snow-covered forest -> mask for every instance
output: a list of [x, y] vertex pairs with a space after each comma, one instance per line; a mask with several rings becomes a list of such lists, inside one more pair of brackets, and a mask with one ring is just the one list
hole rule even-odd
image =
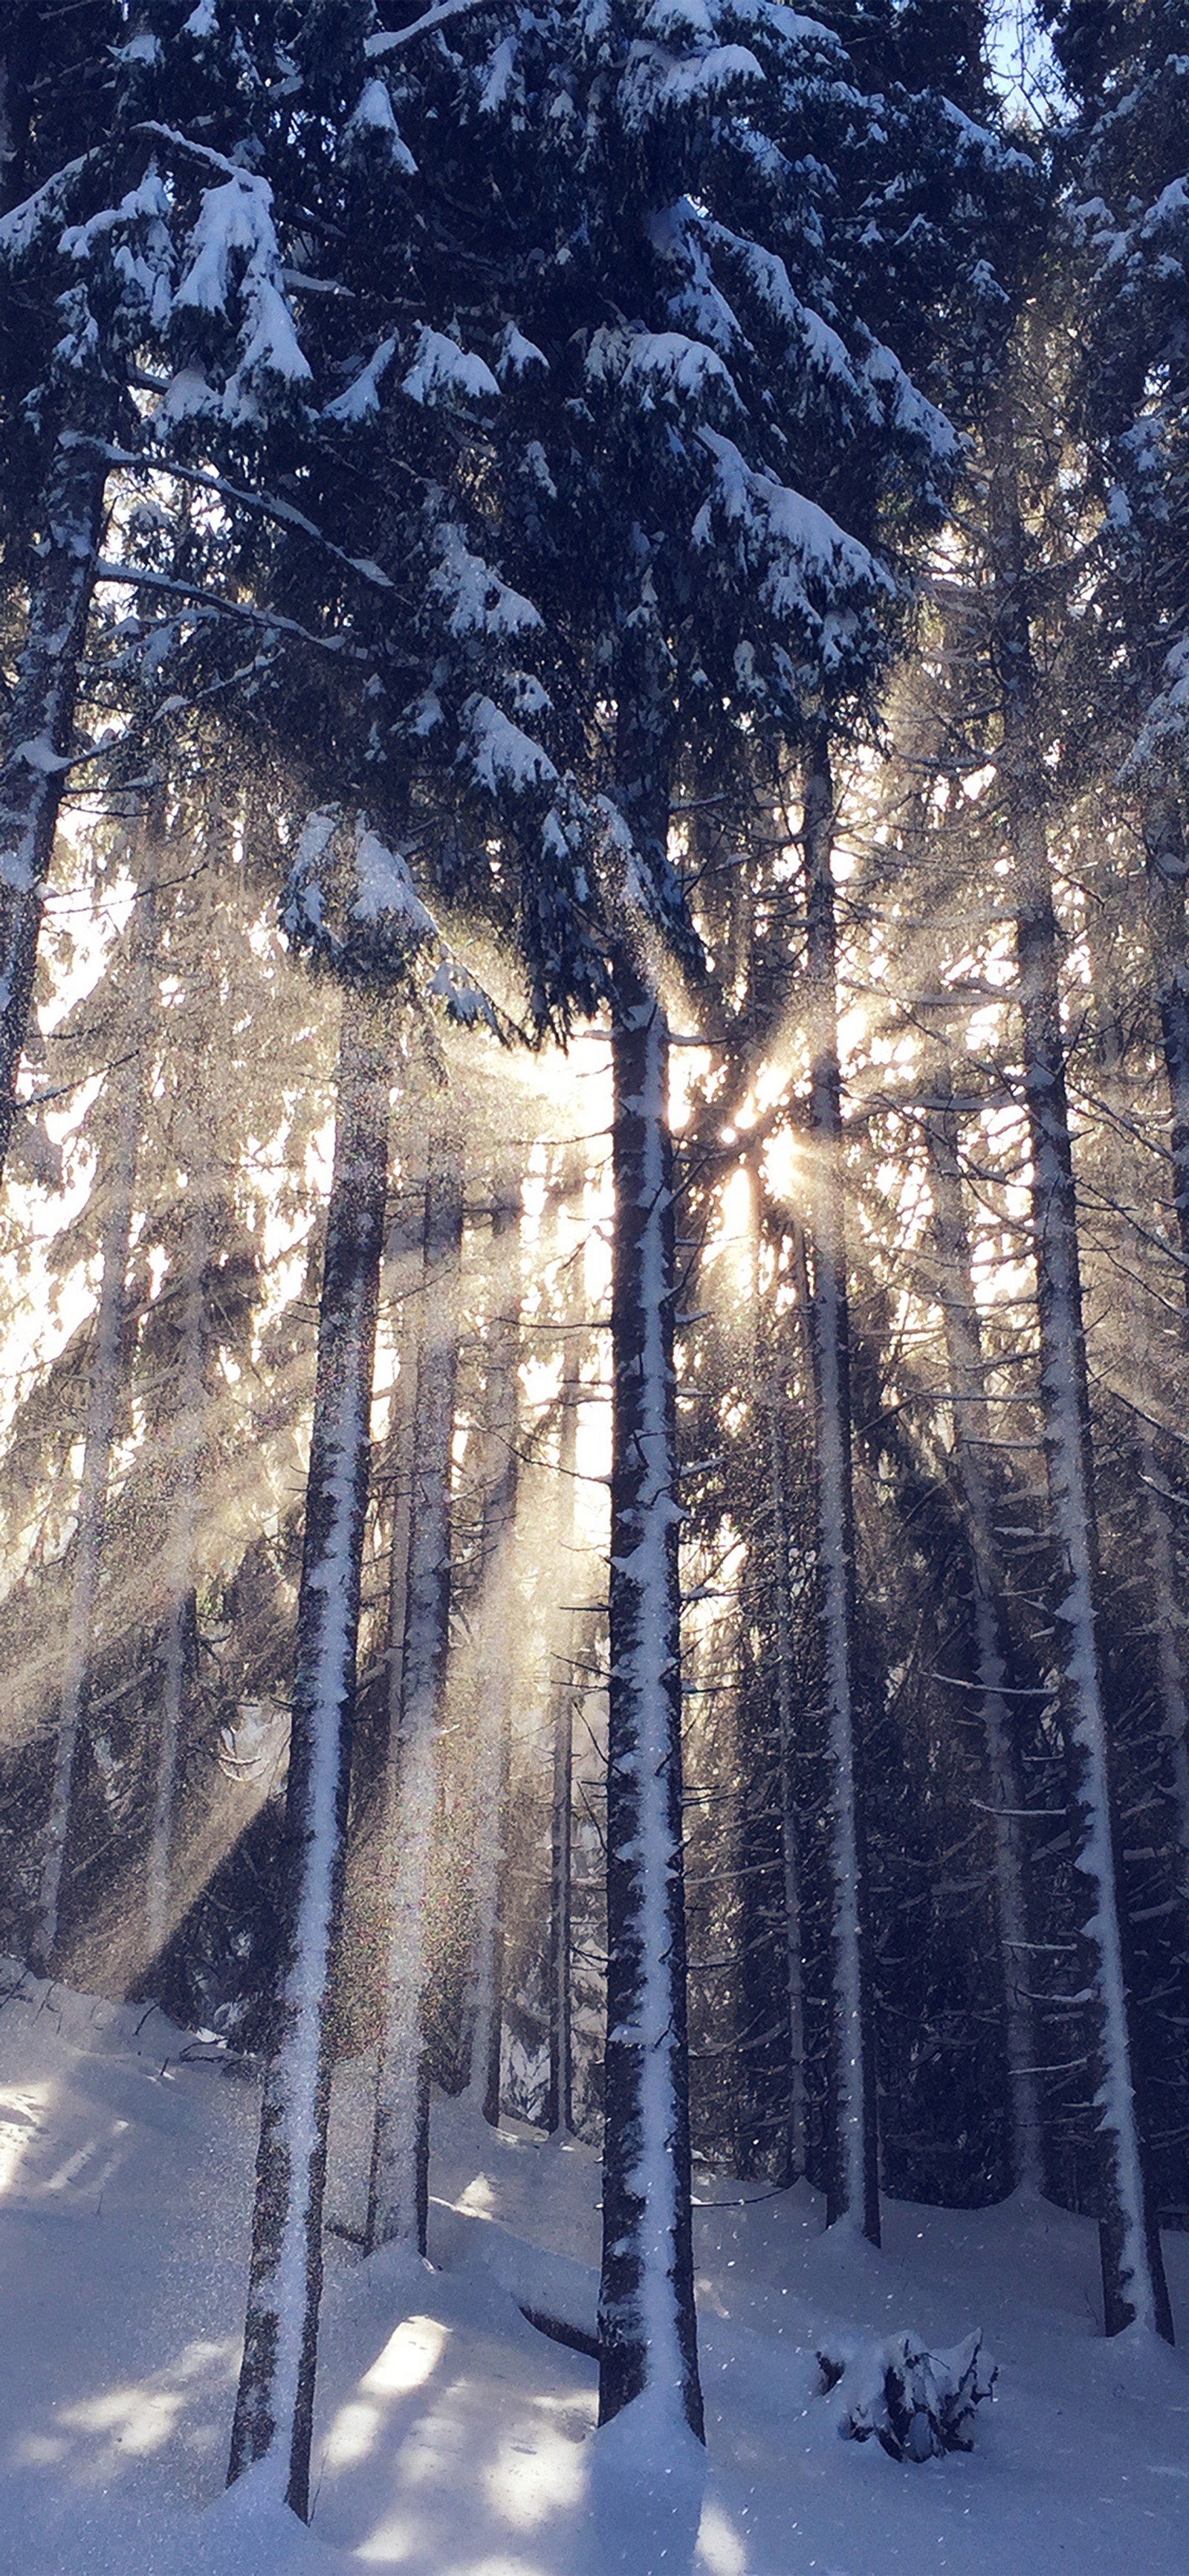
[[0, 2404], [0, 2521], [27, 2576], [320, 2576], [367, 2564], [423, 2576], [877, 2576], [1172, 2572], [1189, 2387], [1172, 2345], [1189, 2272], [1189, 0], [602, 0], [4, 0], [0, 12], [0, 1527], [0, 2251], [13, 2393]]

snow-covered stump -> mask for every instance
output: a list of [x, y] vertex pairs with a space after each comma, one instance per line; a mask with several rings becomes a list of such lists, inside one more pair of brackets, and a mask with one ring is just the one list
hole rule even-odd
[[469, 2085], [491, 2125], [499, 2125], [500, 2107], [503, 1995], [502, 1885], [504, 1824], [509, 1772], [514, 1661], [506, 1625], [515, 1536], [519, 1461], [517, 1445], [520, 1272], [518, 1238], [521, 1212], [520, 1185], [505, 1171], [497, 1179], [490, 1227], [495, 1313], [490, 1321], [484, 1407], [483, 1507], [481, 1537], [482, 1582], [473, 1863], [474, 1927], [473, 1984], [470, 2010]]
[[839, 2391], [838, 2428], [841, 2437], [862, 2443], [874, 2437], [890, 2458], [920, 2464], [954, 2451], [972, 2451], [977, 2406], [993, 2395], [999, 2368], [986, 2351], [979, 2330], [948, 2352], [932, 2352], [915, 2332], [908, 2329], [840, 2356], [823, 2349], [817, 2354], [825, 2393]]
[[25, 642], [18, 661], [16, 686], [7, 712], [0, 765], [0, 1171], [2, 1175], [15, 1115], [15, 1094], [29, 1016], [41, 922], [63, 788], [69, 769], [80, 669], [102, 526], [106, 471], [93, 446], [64, 432], [59, 440], [45, 497], [43, 537], [32, 584]]
[[878, 2146], [860, 1744], [853, 1686], [854, 1554], [849, 1341], [836, 979], [836, 929], [832, 860], [834, 797], [827, 746], [822, 740], [806, 764], [803, 798], [803, 851], [807, 904], [807, 1018], [811, 1057], [810, 1095], [812, 1280], [809, 1317], [814, 1379], [819, 1592], [828, 1773], [830, 2020], [828, 2223], [849, 2221], [876, 2246], [880, 2241]]
[[668, 1033], [662, 1002], [633, 961], [616, 961], [613, 1018], [615, 1228], [612, 1295], [613, 1395], [607, 1847], [608, 1946], [599, 2419], [605, 2425], [636, 2398], [648, 2397], [661, 2419], [702, 2434], [692, 2270], [684, 1900], [681, 1831], [681, 1697], [677, 1482], [673, 1353], [675, 1265], [672, 1153], [668, 1100]]
[[981, 1333], [971, 1274], [971, 1251], [963, 1197], [957, 1118], [943, 1091], [927, 1125], [934, 1238], [940, 1264], [945, 1338], [952, 1399], [954, 1458], [970, 1546], [976, 1677], [994, 1825], [996, 1910], [1002, 1966], [1006, 2050], [1012, 2113], [1012, 2171], [1016, 2185], [1036, 2194], [1043, 2188], [1042, 2137], [1033, 2017], [1027, 1995], [1028, 1927], [1022, 1831], [1023, 1803], [1007, 1687], [1008, 1663], [1002, 1613], [1004, 1585], [991, 1488], [985, 1465], [990, 1439]]
[[317, 1366], [292, 1707], [287, 1800], [288, 1870], [284, 1894], [286, 1958], [277, 2044], [266, 2072], [257, 2163], [251, 2267], [244, 2349], [233, 2427], [229, 2480], [267, 2456], [275, 2467], [274, 2488], [306, 2520], [322, 2263], [322, 2215], [331, 2070], [331, 1981], [342, 1886], [369, 1444], [377, 1296], [386, 1200], [391, 1055], [369, 1005], [353, 994], [346, 998], [339, 1059], [336, 1137], [320, 1301]]
[[1090, 1410], [1058, 966], [1058, 936], [1045, 825], [1046, 775], [1040, 749], [1023, 534], [1015, 476], [1014, 420], [1004, 396], [990, 491], [996, 660], [1003, 707], [999, 766], [1011, 856], [1025, 1101], [1032, 1163], [1031, 1196], [1040, 1350], [1040, 1389], [1051, 1528], [1062, 1594], [1055, 1606], [1062, 1728], [1067, 1754], [1074, 1867], [1086, 1884], [1080, 1964], [1092, 2101], [1097, 2112], [1099, 2224], [1106, 2333], [1115, 2334], [1133, 2324], [1172, 2340], [1172, 2319], [1138, 2106], [1117, 1807], [1096, 1617], [1099, 1579]]
[[451, 1583], [451, 1463], [457, 1363], [457, 1304], [462, 1225], [462, 1161], [457, 1139], [436, 1120], [431, 1124], [425, 1206], [424, 1254], [413, 1439], [413, 1479], [399, 1704], [389, 1712], [393, 1722], [387, 1767], [385, 1840], [389, 1912], [382, 2027], [365, 2240], [368, 2248], [400, 2240], [424, 2250], [427, 2213], [427, 2089], [420, 2013], [429, 1965], [426, 1911], [436, 1798], [436, 1755], [444, 1707]]
[[70, 1603], [68, 1612], [50, 1794], [43, 1838], [36, 1924], [31, 1949], [32, 1963], [42, 1973], [51, 1974], [59, 1937], [62, 1884], [99, 1589], [108, 1492], [121, 1390], [127, 1276], [132, 1237], [137, 1162], [145, 1100], [156, 925], [152, 888], [145, 888], [134, 902], [132, 930], [132, 1041], [119, 1071], [116, 1128], [111, 1164], [101, 1184], [109, 1200], [102, 1236], [100, 1291], [95, 1323]]

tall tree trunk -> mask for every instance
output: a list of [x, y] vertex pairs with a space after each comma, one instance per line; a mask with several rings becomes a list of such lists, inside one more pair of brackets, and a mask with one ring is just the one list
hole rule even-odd
[[389, 1932], [366, 2240], [369, 2246], [398, 2239], [426, 2249], [428, 2084], [421, 2027], [421, 2009], [428, 1968], [426, 1908], [434, 1820], [436, 1755], [443, 1714], [449, 1638], [451, 1571], [451, 1472], [457, 1360], [457, 1304], [462, 1225], [461, 1152], [456, 1138], [437, 1119], [431, 1123], [426, 1187], [423, 1274], [413, 1441], [413, 1485], [399, 1701], [389, 1754], [386, 1850], [391, 1871]]
[[322, 2213], [331, 2073], [331, 1978], [341, 1899], [366, 1499], [377, 1297], [386, 1201], [391, 1049], [371, 1003], [353, 994], [345, 999], [339, 1059], [336, 1134], [320, 1303], [316, 1383], [298, 1619], [286, 1813], [285, 1974], [280, 2000], [278, 2041], [266, 2072], [261, 2119], [245, 2344], [234, 2420], [229, 2477], [271, 2455], [278, 2489], [300, 2519], [307, 2519], [318, 2321], [322, 2276]]
[[549, 1958], [548, 1965], [549, 2070], [543, 2121], [548, 2132], [573, 2133], [571, 1990], [574, 1659], [581, 1613], [573, 1596], [577, 1572], [577, 1422], [581, 1380], [581, 1349], [571, 1300], [560, 1394], [559, 1491], [557, 1523], [562, 1539], [558, 1577], [564, 1590], [556, 1615], [551, 1681], [552, 1717]]
[[172, 1503], [168, 1574], [169, 1603], [164, 1642], [160, 1728], [148, 1864], [146, 1921], [149, 1960], [159, 1957], [170, 1932], [170, 1894], [176, 1796], [188, 1643], [193, 1601], [199, 1477], [205, 1415], [206, 1269], [209, 1249], [207, 1215], [200, 1184], [193, 1180], [194, 1202], [187, 1221], [181, 1380], [176, 1434], [179, 1456], [178, 1480]]
[[480, 1624], [477, 1721], [477, 1771], [474, 1825], [474, 1989], [470, 2041], [470, 2084], [492, 2126], [499, 2123], [502, 2051], [502, 1916], [503, 1836], [509, 1771], [514, 1665], [509, 1636], [510, 1591], [518, 1485], [517, 1420], [520, 1280], [518, 1246], [521, 1205], [519, 1182], [507, 1169], [497, 1176], [491, 1226], [492, 1314], [489, 1320], [484, 1433]]
[[1058, 975], [1058, 938], [1045, 825], [1045, 785], [1010, 404], [1006, 399], [994, 433], [991, 496], [994, 647], [1002, 709], [1000, 780], [1005, 824], [1012, 856], [1025, 1101], [1032, 1159], [1032, 1214], [1039, 1315], [1041, 1399], [1051, 1519], [1063, 1590], [1056, 1612], [1062, 1671], [1062, 1714], [1069, 1761], [1075, 1867], [1086, 1883], [1086, 1917], [1081, 1931], [1099, 2171], [1099, 2212], [1106, 2333], [1114, 2334], [1134, 2321], [1172, 2340], [1172, 2321], [1137, 2105], [1116, 1797], [1096, 1619], [1099, 1580], [1089, 1401], [1073, 1170]]
[[832, 861], [834, 802], [828, 747], [823, 736], [807, 758], [804, 783], [803, 839], [807, 902], [807, 1001], [811, 1064], [810, 1113], [810, 1189], [812, 1265], [810, 1321], [816, 1400], [817, 1529], [830, 1818], [830, 2175], [827, 2194], [828, 2223], [846, 2219], [878, 2246], [880, 2235], [877, 2119], [859, 1728], [854, 1697], [853, 1650], [855, 1614], [849, 1339], [836, 986], [836, 928]]
[[1026, 1986], [1029, 1951], [1022, 1829], [1022, 1796], [1007, 1686], [1009, 1662], [1002, 1612], [1004, 1582], [988, 1471], [989, 1425], [981, 1332], [971, 1277], [971, 1252], [963, 1198], [957, 1115], [948, 1100], [945, 1076], [937, 1105], [930, 1110], [927, 1129], [934, 1225], [953, 1416], [954, 1458], [970, 1549], [976, 1674], [995, 1832], [995, 1893], [1003, 1979], [1006, 2050], [1012, 2114], [1012, 2172], [1016, 2185], [1036, 2194], [1043, 2188], [1042, 2140], [1033, 2019]]
[[46, 494], [44, 534], [31, 589], [25, 642], [18, 661], [16, 685], [5, 721], [0, 766], [0, 1178], [3, 1172], [15, 1115], [16, 1089], [28, 1023], [43, 908], [65, 778], [69, 770], [80, 670], [103, 519], [106, 471], [88, 442], [74, 443], [68, 431], [58, 439]]
[[612, 1040], [614, 1091], [613, 1170], [616, 1207], [612, 1291], [613, 1401], [607, 1846], [608, 1947], [599, 2420], [605, 2423], [638, 2396], [702, 2434], [692, 2270], [682, 1842], [679, 1527], [673, 1351], [675, 1264], [672, 1152], [668, 1097], [668, 1029], [661, 1000], [633, 959], [616, 958]]
[[1181, 819], [1172, 793], [1154, 799], [1145, 820], [1149, 899], [1149, 931], [1169, 1096], [1172, 1197], [1182, 1271], [1182, 1294], [1189, 1310], [1189, 947], [1186, 924], [1186, 881], [1189, 870]]
[[70, 1605], [67, 1622], [52, 1779], [44, 1837], [33, 1960], [44, 1973], [50, 1973], [58, 1941], [62, 1882], [99, 1587], [108, 1490], [120, 1394], [127, 1275], [132, 1237], [137, 1160], [144, 1109], [156, 931], [153, 893], [146, 887], [135, 899], [132, 926], [130, 1045], [117, 1075], [116, 1121], [111, 1163], [106, 1178], [108, 1209], [103, 1228], [99, 1301], [95, 1324]]
[[[1149, 886], [1148, 923], [1157, 996], [1160, 1006], [1171, 1113], [1173, 1204], [1182, 1259], [1189, 1248], [1189, 956], [1186, 952], [1185, 859], [1178, 809], [1170, 795], [1152, 803], [1145, 818]], [[1142, 1394], [1134, 1407], [1134, 1457], [1151, 1581], [1157, 1688], [1177, 1819], [1180, 1890], [1189, 1899], [1189, 1699], [1180, 1636], [1181, 1621], [1174, 1538], [1165, 1501], [1165, 1480], [1153, 1425]], [[1140, 1291], [1147, 1254], [1147, 1228], [1126, 1216], [1128, 1175], [1122, 1141], [1129, 1124], [1123, 1036], [1117, 1014], [1106, 1011], [1098, 1033], [1104, 1095], [1112, 1113], [1100, 1148], [1108, 1166], [1110, 1195], [1118, 1214], [1123, 1348], [1132, 1355], [1142, 1386], [1154, 1358], [1152, 1311]], [[1189, 1264], [1182, 1273], [1186, 1308], [1173, 1359], [1183, 1361], [1189, 1334]], [[1106, 986], [1090, 939], [1091, 986], [1097, 995]]]
[[783, 2179], [790, 2184], [806, 2170], [806, 2122], [804, 2003], [801, 1910], [797, 1841], [796, 1746], [790, 1551], [791, 1537], [786, 1478], [786, 1428], [779, 1390], [772, 1388], [767, 1409], [768, 1469], [773, 1557], [776, 1660], [775, 1683], [780, 1768], [780, 1807], [789, 2088]]

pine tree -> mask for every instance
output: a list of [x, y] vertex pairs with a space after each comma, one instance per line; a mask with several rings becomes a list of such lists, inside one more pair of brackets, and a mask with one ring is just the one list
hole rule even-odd
[[1186, 780], [1189, 761], [1189, 638], [1185, 618], [1183, 559], [1189, 511], [1189, 382], [1184, 335], [1184, 286], [1189, 247], [1185, 129], [1189, 84], [1189, 14], [1182, 0], [1154, 0], [1145, 8], [1088, 9], [1082, 0], [1050, 0], [1054, 45], [1075, 99], [1075, 124], [1063, 143], [1063, 249], [1070, 264], [1083, 349], [1072, 406], [1101, 517], [1095, 590], [1098, 660], [1094, 681], [1099, 743], [1108, 747], [1103, 790], [1137, 809], [1147, 859], [1150, 937], [1169, 1094], [1173, 1210], [1185, 1297], [1189, 1300], [1189, 965], [1186, 947]]
[[1000, 400], [992, 432], [990, 507], [992, 649], [1003, 705], [999, 759], [1005, 829], [1012, 858], [1024, 1091], [1030, 1138], [1044, 1430], [1053, 1533], [1065, 1589], [1055, 1612], [1066, 1645], [1060, 1657], [1077, 1868], [1089, 1884], [1089, 1918], [1084, 1927], [1092, 2028], [1091, 2060], [1099, 2076], [1100, 2224], [1107, 2331], [1113, 2333], [1136, 2319], [1171, 2339], [1172, 2328], [1141, 2126], [1122, 1890], [1117, 1778], [1100, 1644], [1100, 1584], [1076, 1203], [1058, 978], [1056, 921], [1046, 835], [1038, 686], [1029, 615], [1028, 574], [1018, 479], [1011, 385]]
[[390, 1749], [387, 1859], [391, 1880], [367, 2238], [370, 2245], [399, 2240], [426, 2251], [429, 2073], [422, 2016], [430, 1966], [428, 1902], [448, 1652], [451, 1587], [451, 1463], [458, 1350], [458, 1278], [462, 1233], [462, 1143], [447, 1121], [431, 1112], [424, 1201], [423, 1261], [412, 1444], [412, 1492], [397, 1721]]
[[303, 2521], [308, 2517], [309, 2472], [322, 2266], [321, 2225], [331, 2070], [331, 1977], [341, 1909], [377, 1299], [386, 1200], [391, 1048], [372, 1002], [352, 995], [345, 1004], [339, 1063], [335, 1154], [323, 1265], [317, 1378], [307, 1495], [286, 1807], [288, 1855], [283, 1893], [285, 1956], [278, 2037], [268, 2064], [262, 2105], [247, 2321], [232, 2439], [230, 2477], [274, 2452], [284, 2498]]

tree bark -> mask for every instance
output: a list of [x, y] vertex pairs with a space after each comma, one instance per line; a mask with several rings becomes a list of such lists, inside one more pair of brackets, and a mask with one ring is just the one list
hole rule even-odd
[[277, 2044], [266, 2072], [257, 2163], [250, 2288], [229, 2471], [231, 2481], [256, 2461], [273, 2458], [278, 2490], [302, 2521], [308, 2518], [310, 2454], [322, 2268], [322, 2213], [331, 2073], [331, 1983], [342, 1886], [369, 1449], [376, 1310], [386, 1201], [391, 1052], [371, 1004], [354, 995], [346, 997], [339, 1057], [336, 1136], [320, 1303], [317, 1366], [298, 1621], [287, 1796], [288, 1870], [284, 1893], [286, 1955]]
[[577, 1570], [577, 1421], [581, 1379], [581, 1349], [571, 1300], [560, 1394], [559, 1483], [558, 1528], [562, 1536], [559, 1579], [570, 1596], [557, 1610], [551, 1690], [553, 1704], [550, 1855], [550, 1910], [548, 1970], [549, 2072], [543, 2123], [549, 2132], [573, 2133], [572, 2041], [571, 2013], [573, 1736], [574, 1658], [580, 1613], [572, 1599]]
[[810, 1050], [810, 1235], [812, 1250], [810, 1325], [816, 1400], [816, 1454], [819, 1590], [829, 1782], [831, 1993], [828, 2224], [847, 2219], [876, 2246], [880, 2240], [878, 2145], [860, 1742], [853, 1683], [855, 1605], [849, 1342], [836, 987], [836, 930], [832, 858], [834, 802], [828, 747], [820, 738], [806, 761], [803, 830], [807, 907], [806, 977]]
[[1154, 800], [1145, 821], [1148, 885], [1149, 931], [1169, 1098], [1172, 1200], [1182, 1274], [1182, 1294], [1189, 1311], [1189, 947], [1186, 924], [1186, 881], [1189, 871], [1180, 816], [1172, 794]]
[[634, 961], [616, 958], [612, 1040], [614, 1087], [613, 1167], [616, 1209], [612, 1293], [613, 1399], [607, 1856], [608, 1947], [599, 2420], [604, 2424], [636, 2398], [648, 2398], [662, 2419], [703, 2431], [693, 2295], [681, 1805], [681, 1689], [675, 1393], [673, 1357], [675, 1266], [672, 1148], [668, 1106], [668, 1031], [661, 999]]
[[421, 2028], [421, 2009], [428, 1968], [426, 1905], [435, 1810], [435, 1763], [444, 1705], [451, 1587], [451, 1473], [457, 1358], [457, 1303], [462, 1224], [461, 1152], [456, 1139], [435, 1120], [430, 1131], [413, 1449], [413, 1485], [399, 1704], [390, 1741], [387, 1790], [387, 1849], [392, 1874], [384, 2004], [366, 2239], [368, 2247], [399, 2239], [426, 2250], [428, 2081]]
[[146, 1914], [147, 1951], [151, 1961], [159, 1956], [170, 1933], [170, 1897], [176, 1799], [189, 1629], [193, 1603], [200, 1458], [203, 1446], [206, 1332], [205, 1278], [208, 1253], [207, 1212], [198, 1182], [192, 1179], [195, 1200], [186, 1229], [186, 1272], [183, 1319], [183, 1349], [177, 1438], [180, 1461], [170, 1529], [168, 1578], [169, 1602], [164, 1643], [160, 1732], [149, 1847]]
[[80, 670], [103, 522], [106, 470], [90, 445], [63, 433], [57, 444], [46, 493], [45, 527], [30, 596], [25, 643], [18, 661], [16, 685], [5, 722], [0, 767], [0, 1178], [3, 1171], [16, 1113], [16, 1092], [31, 1003], [40, 929], [63, 789], [69, 770]]
[[772, 1520], [776, 1646], [776, 1701], [780, 1765], [781, 1837], [789, 2079], [784, 2178], [789, 2185], [806, 2170], [806, 2118], [804, 1996], [800, 1880], [797, 1843], [796, 1751], [792, 1605], [789, 1572], [790, 1529], [786, 1486], [785, 1435], [779, 1392], [773, 1387], [768, 1404], [768, 1465]]
[[517, 1360], [520, 1292], [518, 1243], [521, 1209], [519, 1181], [507, 1170], [497, 1177], [491, 1227], [492, 1299], [485, 1392], [480, 1624], [482, 1643], [478, 1671], [477, 1768], [474, 1828], [474, 1994], [470, 2041], [470, 2083], [491, 2126], [499, 2123], [502, 2057], [502, 1920], [503, 1836], [509, 1772], [514, 1664], [508, 1627], [519, 1465], [516, 1441], [518, 1406]]
[[989, 1438], [981, 1332], [971, 1279], [970, 1243], [963, 1200], [957, 1116], [944, 1097], [929, 1113], [927, 1131], [933, 1213], [953, 1417], [954, 1459], [970, 1549], [976, 1672], [995, 1834], [995, 1892], [1002, 1966], [1006, 2050], [1012, 2114], [1012, 2171], [1016, 2185], [1036, 2194], [1043, 2189], [1042, 2141], [1033, 2017], [1027, 1997], [1028, 1927], [1021, 1820], [1022, 1796], [1010, 1708], [1006, 1693], [1009, 1663], [1002, 1613], [1004, 1578], [995, 1531], [993, 1499], [986, 1466]]
[[128, 1052], [118, 1071], [115, 1141], [106, 1181], [109, 1201], [102, 1239], [100, 1294], [95, 1324], [70, 1605], [68, 1613], [50, 1798], [44, 1834], [37, 1923], [32, 1948], [34, 1965], [50, 1974], [59, 1938], [62, 1883], [99, 1588], [108, 1491], [119, 1403], [127, 1276], [132, 1237], [137, 1161], [144, 1110], [156, 927], [152, 889], [144, 887], [135, 898], [131, 936], [132, 1002]]
[[1117, 1808], [1096, 1618], [1099, 1578], [1089, 1400], [1073, 1168], [1058, 976], [1058, 937], [1044, 817], [1046, 798], [1021, 519], [1014, 470], [1014, 423], [1007, 399], [994, 429], [991, 497], [994, 651], [1003, 711], [999, 763], [1003, 813], [1013, 864], [1024, 1092], [1032, 1161], [1032, 1213], [1038, 1300], [1042, 1407], [1051, 1520], [1063, 1591], [1056, 1613], [1062, 1675], [1062, 1717], [1069, 1764], [1075, 1867], [1086, 1882], [1086, 1917], [1081, 1931], [1094, 2105], [1098, 2111], [1099, 2217], [1106, 2332], [1112, 2335], [1134, 2322], [1172, 2340], [1172, 2320], [1137, 2104]]

